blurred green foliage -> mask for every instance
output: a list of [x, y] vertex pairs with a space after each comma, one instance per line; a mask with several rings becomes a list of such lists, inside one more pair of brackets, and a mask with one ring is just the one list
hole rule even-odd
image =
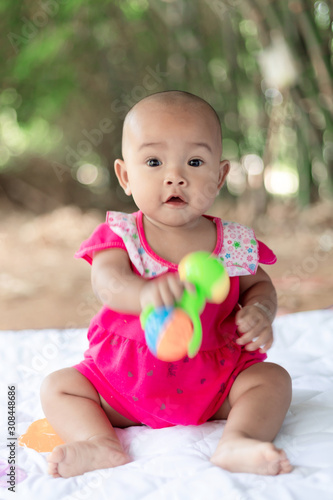
[[120, 155], [122, 119], [130, 107], [148, 94], [169, 89], [181, 89], [200, 95], [211, 103], [221, 118], [224, 136], [224, 156], [232, 161], [232, 173], [228, 185], [229, 194], [236, 197], [246, 191], [266, 196], [297, 196], [301, 204], [332, 196], [333, 160], [333, 38], [333, 4], [328, 0], [104, 0], [97, 3], [90, 0], [5, 0], [0, 5], [2, 38], [0, 48], [1, 61], [0, 126], [0, 193], [13, 201], [24, 203], [24, 189], [15, 187], [17, 179], [50, 198], [57, 196], [60, 202], [114, 208], [127, 203], [113, 176], [113, 160]]

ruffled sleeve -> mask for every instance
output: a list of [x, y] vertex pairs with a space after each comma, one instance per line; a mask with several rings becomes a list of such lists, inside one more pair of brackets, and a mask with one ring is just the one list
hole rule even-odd
[[220, 257], [223, 262], [230, 277], [239, 276], [252, 275], [256, 274], [259, 263], [268, 264], [274, 264], [276, 261], [276, 256], [265, 244], [257, 240], [253, 229], [234, 222], [227, 222], [223, 221], [223, 245], [221, 250]]
[[276, 263], [277, 259], [276, 255], [273, 252], [269, 247], [259, 240], [257, 240], [258, 246], [259, 259], [259, 263], [265, 264], [267, 265], [271, 265]]
[[132, 264], [139, 274], [147, 278], [151, 278], [163, 274], [168, 271], [168, 267], [150, 255], [149, 254], [144, 247], [138, 233], [137, 218], [140, 212], [136, 212], [132, 214], [111, 211], [107, 213], [107, 222], [114, 233], [115, 233], [120, 237], [124, 244], [128, 253], [129, 258]]
[[94, 251], [104, 250], [110, 248], [118, 248], [126, 250], [125, 245], [121, 237], [114, 233], [107, 222], [99, 225], [87, 240], [83, 241], [79, 249], [75, 254], [75, 258], [83, 258], [90, 264], [92, 263], [93, 255]]

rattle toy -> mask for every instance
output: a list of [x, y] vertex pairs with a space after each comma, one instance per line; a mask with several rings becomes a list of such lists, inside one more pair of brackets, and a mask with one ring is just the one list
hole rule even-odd
[[142, 327], [145, 331], [145, 338], [149, 349], [157, 358], [163, 361], [177, 361], [187, 355], [192, 359], [199, 351], [202, 341], [202, 326], [199, 316], [205, 305], [206, 301], [217, 303], [223, 302], [228, 294], [230, 286], [229, 277], [222, 263], [207, 252], [200, 251], [192, 253], [184, 257], [179, 264], [178, 268], [180, 279], [194, 284], [196, 292], [190, 292], [185, 289], [182, 298], [171, 307], [160, 307], [156, 309], [152, 306], [147, 306], [142, 312], [140, 318]]

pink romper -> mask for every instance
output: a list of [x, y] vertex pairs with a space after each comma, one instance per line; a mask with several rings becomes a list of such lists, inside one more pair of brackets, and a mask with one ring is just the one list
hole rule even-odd
[[[239, 309], [239, 276], [255, 274], [259, 263], [274, 264], [277, 258], [267, 246], [256, 240], [253, 230], [235, 223], [225, 222], [218, 218], [206, 216], [216, 224], [217, 242], [213, 253], [222, 260], [230, 276], [231, 286], [227, 299], [221, 304], [207, 304], [201, 315], [203, 330], [203, 342], [199, 352], [192, 360], [187, 357], [177, 362], [166, 362], [158, 360], [148, 350], [138, 315], [126, 314], [114, 311], [104, 306], [92, 320], [88, 332], [89, 345], [82, 362], [75, 366], [91, 383], [112, 408], [132, 421], [145, 424], [153, 428], [159, 428], [177, 425], [198, 425], [208, 421], [221, 406], [238, 374], [253, 364], [264, 360], [267, 356], [257, 351], [249, 352], [235, 342], [238, 337], [234, 316]], [[88, 240], [84, 241], [75, 256], [91, 262], [95, 251], [113, 248], [120, 248], [127, 252], [134, 272], [148, 279], [169, 272], [177, 272], [177, 265], [166, 261], [154, 253], [148, 244], [144, 232], [142, 211], [131, 214], [108, 212], [106, 222], [98, 226]]]

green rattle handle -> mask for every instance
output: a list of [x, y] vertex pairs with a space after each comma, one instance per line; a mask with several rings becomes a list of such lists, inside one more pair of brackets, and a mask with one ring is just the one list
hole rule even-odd
[[196, 293], [191, 293], [185, 290], [181, 299], [177, 305], [182, 308], [189, 316], [193, 324], [193, 336], [188, 347], [188, 356], [191, 358], [195, 356], [201, 347], [202, 339], [202, 325], [200, 319], [200, 314], [204, 308], [206, 301], [217, 303], [223, 302], [229, 293], [230, 285], [229, 277], [222, 263], [208, 252], [201, 251], [190, 254], [184, 257], [179, 264], [179, 273], [181, 281], [187, 281], [195, 285]]
[[188, 346], [188, 355], [191, 359], [197, 354], [201, 346], [202, 340], [202, 326], [199, 315], [205, 304], [205, 296], [197, 285], [195, 285], [196, 291], [192, 293], [185, 289], [182, 297], [180, 301], [176, 302], [175, 306], [183, 309], [187, 313], [191, 320], [193, 325], [193, 335], [191, 340]]

